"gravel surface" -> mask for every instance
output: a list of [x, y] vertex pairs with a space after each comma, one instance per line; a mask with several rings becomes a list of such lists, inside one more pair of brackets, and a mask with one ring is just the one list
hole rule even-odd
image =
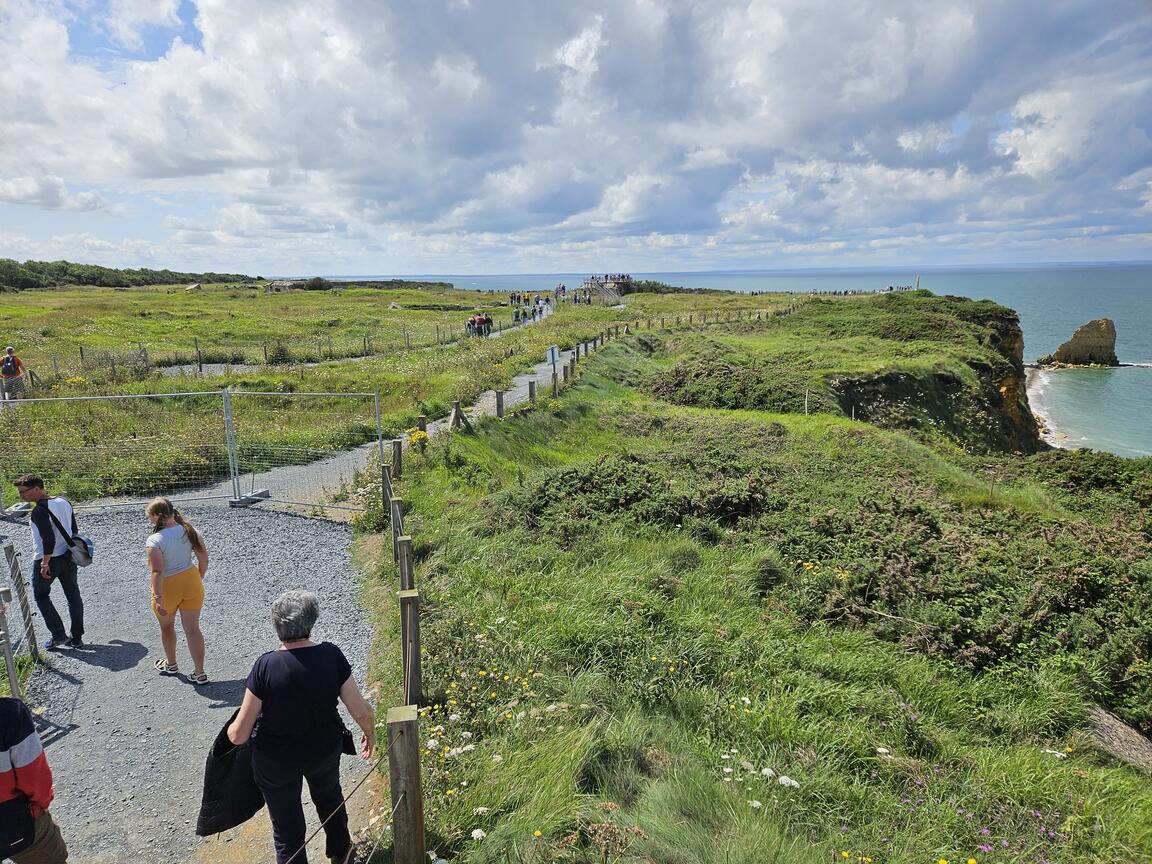
[[[49, 653], [51, 666], [37, 669], [25, 695], [32, 709], [42, 709], [40, 728], [55, 779], [53, 814], [62, 827], [73, 861], [94, 864], [130, 861], [189, 862], [201, 841], [194, 836], [206, 754], [215, 736], [242, 698], [246, 676], [258, 654], [278, 646], [270, 620], [270, 601], [292, 587], [314, 590], [321, 599], [321, 615], [313, 637], [340, 645], [362, 684], [372, 630], [359, 601], [360, 587], [350, 560], [351, 531], [345, 526], [281, 513], [190, 505], [182, 511], [205, 536], [210, 554], [202, 627], [206, 636], [209, 685], [194, 688], [185, 677], [159, 677], [151, 664], [161, 653], [158, 627], [149, 607], [148, 576], [142, 544], [150, 530], [140, 510], [82, 514], [82, 529], [96, 540], [97, 561], [79, 572], [86, 620], [85, 647]], [[26, 572], [32, 561], [27, 527], [3, 526], [21, 552]], [[346, 795], [353, 779], [369, 769], [359, 759], [343, 759]], [[182, 634], [176, 654], [183, 674], [192, 670]], [[54, 586], [53, 598], [67, 625], [68, 617], [62, 591]], [[38, 638], [48, 638], [42, 623], [37, 619]]]

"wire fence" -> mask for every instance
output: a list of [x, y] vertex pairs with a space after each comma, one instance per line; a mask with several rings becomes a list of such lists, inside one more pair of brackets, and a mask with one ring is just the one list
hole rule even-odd
[[138, 505], [158, 495], [180, 502], [196, 500], [250, 504], [262, 499], [290, 508], [361, 510], [363, 505], [353, 493], [356, 477], [367, 469], [371, 458], [384, 455], [379, 400], [374, 393], [276, 393], [223, 390], [217, 391], [14, 400], [0, 405], [0, 452], [5, 453], [3, 495], [10, 496], [9, 482], [24, 472], [44, 476], [53, 491], [71, 499], [79, 510]]

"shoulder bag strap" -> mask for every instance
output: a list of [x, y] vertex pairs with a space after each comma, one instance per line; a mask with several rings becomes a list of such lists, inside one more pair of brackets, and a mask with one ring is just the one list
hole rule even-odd
[[76, 538], [67, 530], [63, 526], [58, 518], [52, 511], [50, 506], [45, 501], [45, 507], [51, 520], [59, 531], [70, 548], [77, 544]]

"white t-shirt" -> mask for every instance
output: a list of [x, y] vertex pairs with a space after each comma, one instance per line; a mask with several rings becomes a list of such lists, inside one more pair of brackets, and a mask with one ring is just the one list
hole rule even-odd
[[[69, 554], [69, 548], [65, 538], [46, 514], [41, 516], [38, 506], [33, 512], [33, 516], [30, 523], [35, 558], [39, 559], [43, 557], [45, 550], [45, 544], [39, 528], [39, 522], [52, 531], [53, 540], [51, 554], [53, 558]], [[65, 529], [72, 532], [74, 514], [71, 504], [62, 497], [51, 497], [46, 499], [44, 503]]]
[[163, 560], [163, 567], [162, 576], [167, 577], [181, 572], [196, 564], [193, 550], [184, 527], [180, 525], [175, 525], [158, 531], [147, 537], [146, 548], [150, 550], [156, 548], [160, 550]]

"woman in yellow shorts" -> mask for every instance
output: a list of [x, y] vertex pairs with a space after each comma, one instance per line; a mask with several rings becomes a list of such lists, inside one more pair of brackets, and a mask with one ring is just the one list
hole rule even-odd
[[203, 579], [208, 563], [208, 553], [202, 537], [182, 516], [168, 499], [161, 497], [153, 500], [146, 508], [146, 515], [156, 530], [147, 539], [146, 548], [151, 576], [152, 606], [160, 626], [164, 657], [155, 661], [155, 668], [163, 675], [177, 675], [175, 618], [179, 614], [194, 668], [189, 680], [196, 685], [206, 684], [209, 680], [204, 670], [205, 644], [199, 621], [204, 595]]

